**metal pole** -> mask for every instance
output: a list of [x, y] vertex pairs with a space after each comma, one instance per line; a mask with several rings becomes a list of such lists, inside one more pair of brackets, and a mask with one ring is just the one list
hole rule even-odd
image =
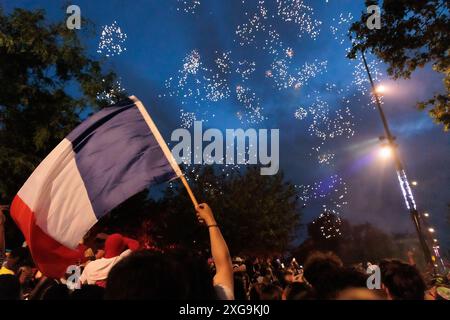
[[382, 108], [381, 102], [378, 94], [368, 65], [365, 56], [364, 51], [361, 51], [363, 60], [372, 89], [375, 100], [384, 128], [388, 143], [392, 150], [396, 167], [397, 174], [402, 192], [408, 209], [414, 224], [419, 240], [421, 244], [425, 260], [429, 264], [433, 265], [433, 258], [422, 231], [419, 212], [417, 210], [415, 202], [404, 167], [401, 161], [397, 148], [394, 137], [391, 132], [386, 117]]

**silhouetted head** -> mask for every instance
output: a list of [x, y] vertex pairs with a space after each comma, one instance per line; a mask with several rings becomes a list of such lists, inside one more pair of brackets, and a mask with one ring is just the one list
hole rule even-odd
[[12, 250], [8, 256], [6, 262], [6, 267], [11, 270], [15, 272], [17, 272], [18, 269], [23, 266], [32, 266], [34, 265], [28, 248], [23, 247], [19, 247]]
[[212, 280], [212, 276], [205, 260], [197, 256], [180, 251], [175, 251], [159, 252], [147, 250], [133, 252], [133, 253], [116, 264], [109, 273], [106, 286], [105, 299], [168, 299], [173, 300], [196, 299], [215, 299], [215, 295]]
[[66, 284], [54, 284], [50, 286], [49, 286], [42, 295], [42, 300], [68, 300], [69, 298], [69, 291]]
[[80, 289], [76, 289], [70, 296], [71, 300], [102, 300], [104, 295], [105, 289], [102, 287], [95, 285], [83, 285]]
[[286, 287], [285, 292], [285, 296], [286, 300], [308, 300], [312, 299], [313, 295], [312, 288], [305, 283], [295, 282], [293, 282]]
[[17, 277], [13, 275], [0, 275], [0, 301], [3, 300], [20, 300], [20, 285], [19, 281]]
[[340, 276], [343, 269], [343, 264], [339, 257], [332, 253], [313, 252], [307, 259], [305, 263], [304, 273], [304, 277], [314, 289], [319, 299], [327, 299], [332, 297], [339, 288], [340, 284]]
[[346, 267], [342, 269], [342, 270], [339, 277], [340, 281], [339, 286], [340, 289], [353, 288], [367, 288], [367, 278], [368, 276], [357, 269], [353, 267]]
[[381, 279], [389, 299], [396, 300], [423, 300], [425, 295], [426, 285], [420, 273], [417, 268], [408, 264], [395, 260], [390, 261], [386, 260], [380, 263]]
[[263, 285], [260, 292], [260, 300], [267, 301], [282, 300], [282, 289], [278, 286], [271, 284], [267, 285]]

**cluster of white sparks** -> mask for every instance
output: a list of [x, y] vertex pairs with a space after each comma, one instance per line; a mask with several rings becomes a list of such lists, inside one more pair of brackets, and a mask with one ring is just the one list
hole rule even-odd
[[[304, 55], [282, 41], [278, 26], [283, 24], [296, 30], [296, 36], [314, 41], [320, 36], [322, 29], [327, 32], [328, 27], [316, 18], [314, 9], [301, 0], [274, 0], [274, 5], [266, 5], [265, 0], [250, 1], [242, 0], [246, 7], [243, 13], [244, 19], [234, 28], [235, 42], [240, 48], [235, 51], [215, 52], [213, 59], [203, 57], [199, 50], [192, 50], [186, 54], [177, 73], [165, 81], [166, 92], [160, 96], [177, 97], [182, 106], [180, 112], [180, 122], [183, 127], [190, 128], [196, 120], [207, 121], [208, 117], [215, 117], [214, 104], [231, 98], [237, 107], [234, 112], [238, 120], [244, 124], [258, 124], [267, 119], [263, 106], [265, 101], [257, 93], [262, 92], [254, 87], [254, 82], [262, 79], [277, 91], [290, 90], [299, 91], [305, 99], [298, 104], [296, 110], [291, 111], [295, 119], [301, 121], [307, 132], [315, 143], [309, 156], [321, 166], [331, 166], [337, 157], [328, 143], [337, 138], [350, 139], [355, 135], [355, 119], [350, 106], [370, 94], [366, 71], [362, 63], [349, 63], [353, 80], [346, 85], [331, 83], [325, 83], [325, 92], [310, 89], [316, 85], [314, 79], [328, 72], [329, 62], [324, 59], [310, 59], [306, 62]], [[338, 175], [330, 176], [331, 182], [317, 182], [312, 185], [299, 186], [300, 198], [306, 201], [321, 200], [324, 207], [333, 212], [338, 212], [346, 203], [347, 186]], [[341, 13], [333, 19], [328, 32], [341, 45], [351, 45], [347, 32], [354, 19], [351, 13]], [[178, 11], [194, 14], [200, 5], [200, 1], [178, 0]], [[368, 62], [376, 83], [382, 77], [379, 64], [374, 60]], [[253, 50], [263, 57], [264, 64], [245, 54]], [[225, 173], [231, 165], [223, 165]], [[232, 165], [234, 169], [243, 165]], [[328, 99], [332, 95], [336, 101]]]
[[297, 25], [299, 29], [298, 34], [300, 38], [306, 32], [312, 39], [316, 39], [320, 32], [320, 27], [322, 22], [314, 18], [314, 12], [313, 8], [307, 5], [301, 0], [277, 0], [277, 14], [283, 21], [293, 23]]
[[249, 79], [250, 75], [256, 70], [256, 63], [254, 62], [249, 62], [246, 60], [242, 60], [244, 61], [239, 61], [237, 66], [236, 69], [236, 73], [240, 75], [241, 75], [242, 81], [244, 82]]
[[195, 121], [197, 120], [196, 118], [196, 114], [192, 112], [184, 112], [183, 108], [182, 110], [181, 108], [180, 113], [181, 127], [185, 128], [189, 128], [193, 126]]
[[297, 116], [297, 111], [296, 114], [296, 118], [303, 121], [309, 114], [312, 119], [308, 128], [310, 135], [318, 138], [323, 141], [342, 136], [349, 138], [355, 134], [353, 118], [354, 117], [348, 105], [339, 109], [331, 109], [328, 102], [318, 97], [316, 97], [315, 101], [310, 105], [306, 113], [303, 109], [302, 117]]
[[307, 185], [295, 185], [298, 191], [298, 198], [304, 207], [318, 203], [323, 207], [338, 212], [349, 203], [346, 200], [348, 192], [347, 185], [343, 178], [336, 174], [334, 174], [327, 178]]
[[348, 14], [341, 13], [338, 19], [334, 18], [332, 20], [334, 24], [334, 25], [330, 26], [330, 30], [333, 35], [335, 40], [339, 42], [339, 44], [343, 45], [348, 40], [348, 31], [351, 24], [354, 20], [354, 16], [350, 13], [346, 13]]
[[107, 57], [111, 57], [116, 55], [120, 55], [122, 52], [126, 51], [125, 42], [127, 38], [127, 34], [123, 32], [115, 20], [111, 25], [106, 25], [102, 27], [100, 38], [98, 45], [97, 53], [104, 55]]
[[[187, 117], [192, 118], [194, 114], [197, 120], [206, 120], [205, 116], [209, 116], [208, 107], [212, 104], [229, 98], [233, 95], [239, 104], [240, 108], [236, 112], [237, 118], [243, 123], [247, 123], [252, 124], [262, 122], [265, 118], [259, 99], [251, 88], [242, 84], [238, 84], [232, 89], [229, 78], [234, 73], [240, 77], [241, 83], [245, 83], [256, 70], [256, 63], [245, 60], [234, 63], [231, 57], [231, 52], [215, 53], [216, 57], [212, 66], [208, 67], [204, 66], [202, 60], [201, 56], [198, 50], [193, 50], [183, 58], [182, 67], [178, 72], [177, 76], [169, 78], [165, 83], [168, 97], [179, 97], [184, 108], [190, 107], [195, 109], [187, 111], [181, 112], [181, 120], [185, 125], [193, 122], [183, 118]], [[214, 118], [215, 114], [213, 111], [212, 115]]]
[[195, 14], [197, 9], [200, 5], [201, 4], [200, 0], [177, 0], [178, 4], [177, 9], [177, 11], [181, 11], [185, 13], [191, 14]]
[[[361, 60], [360, 62], [356, 64], [354, 70], [352, 74], [353, 78], [352, 84], [356, 87], [361, 96], [365, 96], [369, 94], [372, 100], [370, 104], [374, 105], [374, 97], [371, 93], [370, 83], [367, 74], [366, 69], [364, 64]], [[381, 63], [376, 60], [368, 60], [368, 66], [371, 72], [373, 79], [375, 83], [379, 82], [383, 75], [381, 68]], [[382, 104], [383, 102], [382, 98], [381, 100]]]
[[260, 104], [259, 100], [255, 93], [249, 88], [241, 85], [236, 86], [236, 96], [238, 101], [243, 108], [237, 112], [237, 116], [241, 121], [244, 120], [250, 123], [259, 123], [265, 119]]
[[339, 213], [334, 210], [324, 208], [324, 211], [311, 223], [316, 224], [316, 223], [320, 225], [320, 230], [321, 234], [325, 239], [329, 239], [337, 237], [342, 235], [341, 230], [342, 221], [340, 218]]
[[[195, 114], [198, 120], [204, 120], [200, 114], [211, 115], [205, 111], [211, 104], [234, 96], [239, 103], [240, 108], [236, 112], [236, 116], [242, 123], [253, 124], [262, 122], [266, 119], [261, 102], [252, 86], [247, 82], [261, 76], [254, 61], [246, 59], [231, 59], [231, 52], [217, 53], [213, 65], [203, 65], [199, 50], [192, 50], [185, 58], [182, 66], [177, 75], [170, 77], [165, 83], [167, 92], [161, 96], [179, 97], [184, 110], [189, 105], [193, 110], [185, 111], [181, 116], [182, 123], [191, 123], [183, 118]], [[264, 76], [272, 81], [274, 87], [279, 90], [290, 89], [298, 90], [307, 85], [310, 80], [327, 71], [327, 61], [318, 61], [306, 62], [299, 67], [292, 67], [296, 53], [293, 48], [283, 44], [279, 33], [274, 26], [281, 23], [293, 24], [299, 37], [307, 35], [314, 41], [319, 34], [322, 22], [316, 19], [313, 8], [298, 0], [276, 0], [274, 7], [267, 8], [264, 0], [258, 0], [253, 7], [254, 11], [245, 11], [244, 15], [247, 20], [237, 26], [235, 33], [237, 42], [243, 47], [250, 46], [257, 49], [261, 49], [272, 58], [272, 63], [265, 69]], [[189, 1], [179, 0], [179, 9], [192, 14], [199, 5], [200, 1]], [[231, 79], [235, 79], [234, 74], [238, 75], [240, 79], [234, 84], [230, 83]]]
[[[167, 89], [167, 95], [171, 97], [178, 97], [185, 108], [194, 108], [194, 110], [185, 111], [181, 112], [181, 120], [184, 125], [194, 123], [188, 119], [184, 119], [187, 117], [191, 119], [195, 116], [196, 119], [206, 121], [206, 117], [210, 114], [204, 107], [211, 103], [226, 99], [230, 96], [231, 90], [226, 75], [231, 72], [231, 66], [229, 57], [229, 53], [223, 53], [217, 56], [215, 60], [215, 64], [212, 68], [208, 68], [203, 65], [200, 53], [196, 50], [192, 50], [183, 58], [182, 66], [177, 75], [166, 80], [165, 85]], [[216, 116], [213, 112], [212, 117]]]
[[[113, 84], [112, 87], [107, 90], [97, 93], [97, 97], [96, 95], [97, 100], [101, 101], [105, 101], [109, 104], [111, 105], [115, 104], [119, 102], [118, 99], [119, 95], [125, 91], [125, 90], [122, 86], [121, 80], [117, 79]], [[105, 82], [105, 79], [103, 79], [102, 82]]]
[[322, 153], [324, 154], [319, 154], [317, 157], [319, 165], [320, 164], [325, 164], [330, 165], [332, 160], [334, 159], [335, 155], [334, 153]]
[[301, 120], [305, 119], [308, 115], [308, 111], [304, 108], [302, 107], [300, 107], [295, 111], [294, 116], [296, 119]]

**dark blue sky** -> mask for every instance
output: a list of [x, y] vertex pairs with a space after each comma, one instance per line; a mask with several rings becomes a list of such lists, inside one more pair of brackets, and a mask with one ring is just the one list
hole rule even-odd
[[[296, 12], [291, 1], [265, 1], [259, 8], [257, 0], [202, 0], [192, 11], [186, 3], [196, 3], [192, 0], [102, 1], [76, 1], [70, 3], [80, 6], [83, 17], [94, 21], [96, 34], [87, 39], [81, 31], [90, 54], [101, 59], [119, 75], [123, 88], [142, 99], [168, 141], [172, 130], [183, 124], [180, 109], [200, 120], [207, 120], [207, 126], [219, 128], [280, 128], [280, 162], [286, 178], [297, 185], [316, 185], [325, 198], [310, 200], [305, 211], [306, 220], [310, 220], [319, 214], [319, 207], [324, 204], [339, 211], [343, 217], [355, 222], [371, 221], [387, 231], [413, 231], [412, 224], [406, 210], [393, 167], [389, 162], [383, 164], [374, 154], [378, 145], [377, 139], [383, 132], [377, 111], [369, 103], [367, 83], [357, 84], [364, 74], [354, 72], [359, 61], [349, 61], [345, 56], [349, 43], [344, 34], [351, 17], [358, 19], [364, 7], [364, 0], [304, 0], [306, 6]], [[450, 137], [424, 113], [415, 108], [416, 101], [425, 99], [443, 88], [440, 77], [428, 69], [418, 71], [410, 80], [388, 81], [383, 64], [378, 64], [378, 69], [385, 75], [379, 78], [389, 89], [384, 98], [386, 112], [399, 145], [410, 179], [419, 181], [414, 190], [419, 209], [428, 211], [442, 241], [446, 231], [445, 217], [450, 197], [448, 161], [450, 154]], [[0, 1], [8, 12], [16, 7], [45, 9], [51, 21], [66, 20], [64, 1], [20, 1]], [[127, 48], [121, 54], [110, 57], [97, 51], [103, 26], [115, 23], [127, 37], [123, 44], [116, 38], [112, 42]], [[185, 85], [179, 86], [183, 61], [192, 51], [202, 64], [187, 76]], [[230, 72], [219, 71], [216, 60], [225, 52]], [[212, 84], [216, 84], [216, 92], [221, 99], [214, 101], [207, 95]], [[334, 154], [329, 163], [319, 163], [318, 155]], [[244, 87], [248, 99], [240, 101], [235, 90]], [[305, 119], [299, 120], [294, 115], [297, 110], [306, 110]], [[253, 25], [254, 33], [245, 32], [241, 38], [236, 30], [244, 30]], [[324, 144], [317, 134], [321, 132], [328, 134]], [[257, 104], [263, 109], [258, 114], [253, 107]], [[255, 115], [265, 119], [252, 123]], [[253, 42], [242, 41], [255, 35]], [[316, 118], [318, 126], [310, 128]], [[320, 152], [312, 150], [321, 145]], [[352, 122], [350, 126], [345, 122], [347, 118]], [[338, 136], [330, 137], [333, 132]]]

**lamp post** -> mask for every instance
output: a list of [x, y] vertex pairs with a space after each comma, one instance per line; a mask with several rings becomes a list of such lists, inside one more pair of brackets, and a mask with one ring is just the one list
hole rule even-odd
[[[377, 108], [379, 112], [383, 125], [385, 133], [385, 138], [387, 141], [387, 145], [390, 147], [395, 164], [398, 178], [405, 202], [408, 209], [416, 230], [423, 252], [427, 264], [434, 265], [433, 257], [423, 234], [421, 221], [412, 192], [405, 170], [400, 158], [395, 141], [395, 137], [391, 133], [386, 117], [382, 108], [379, 96], [380, 90], [376, 88], [363, 50], [361, 51], [364, 64], [371, 85]], [[382, 90], [384, 91], [384, 86]]]

